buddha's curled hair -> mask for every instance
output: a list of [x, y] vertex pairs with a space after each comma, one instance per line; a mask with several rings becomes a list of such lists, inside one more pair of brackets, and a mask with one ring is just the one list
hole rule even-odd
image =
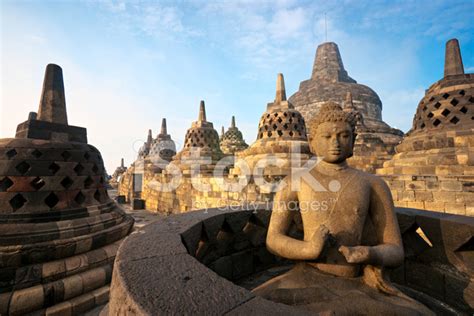
[[324, 103], [320, 108], [319, 112], [309, 123], [309, 129], [313, 132], [315, 132], [318, 126], [323, 123], [328, 122], [344, 122], [348, 123], [351, 127], [354, 134], [357, 121], [356, 112], [350, 111], [344, 111], [340, 105], [334, 102], [329, 101]]

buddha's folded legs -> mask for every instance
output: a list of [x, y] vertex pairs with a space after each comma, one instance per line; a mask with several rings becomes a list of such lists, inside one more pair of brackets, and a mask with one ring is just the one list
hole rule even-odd
[[336, 315], [434, 315], [431, 311], [422, 304], [403, 295], [386, 295], [365, 284], [362, 277], [352, 278], [343, 278], [324, 273], [306, 263], [298, 263], [293, 269], [282, 275], [274, 278], [254, 289], [253, 293], [266, 299], [316, 312], [332, 312]]

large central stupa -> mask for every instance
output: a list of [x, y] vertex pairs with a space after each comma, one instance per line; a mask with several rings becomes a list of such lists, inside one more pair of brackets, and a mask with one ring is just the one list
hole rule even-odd
[[318, 46], [313, 67], [311, 79], [300, 82], [299, 90], [289, 98], [289, 102], [301, 113], [307, 122], [317, 115], [320, 107], [324, 102], [331, 101], [338, 103], [344, 107], [347, 103], [348, 94], [351, 95], [353, 107], [361, 114], [364, 124], [357, 132], [358, 136], [354, 150], [354, 156], [348, 162], [356, 167], [374, 173], [376, 166], [381, 167], [384, 161], [390, 158], [394, 153], [394, 148], [401, 140], [404, 132], [391, 127], [382, 120], [382, 103], [376, 92], [364, 85], [358, 83], [350, 77], [344, 67], [337, 44], [328, 42]]

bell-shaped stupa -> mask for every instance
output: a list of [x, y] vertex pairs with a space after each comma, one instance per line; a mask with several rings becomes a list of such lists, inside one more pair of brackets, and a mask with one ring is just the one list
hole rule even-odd
[[462, 61], [458, 40], [450, 39], [446, 45], [444, 75], [442, 79], [431, 85], [418, 105], [413, 121], [413, 126], [400, 145], [395, 148], [397, 152], [390, 161], [385, 162], [383, 169], [378, 169], [377, 173], [385, 178], [392, 190], [395, 205], [467, 215], [474, 215], [473, 203], [474, 199], [474, 74], [465, 74]]
[[[272, 177], [281, 177], [289, 174], [292, 164], [292, 159], [296, 159], [303, 163], [307, 161], [311, 155], [307, 138], [305, 120], [298, 110], [295, 109], [291, 102], [287, 101], [283, 74], [277, 74], [276, 94], [274, 102], [267, 104], [267, 109], [261, 117], [258, 130], [257, 139], [249, 148], [237, 154], [240, 159], [244, 159], [252, 171], [256, 167], [264, 170], [262, 175]], [[239, 174], [239, 169], [236, 165], [235, 173]], [[281, 162], [275, 162], [277, 158]]]
[[237, 128], [235, 121], [235, 117], [232, 115], [231, 125], [226, 132], [222, 134], [220, 141], [220, 147], [223, 153], [227, 155], [233, 155], [237, 152], [239, 152], [249, 147], [248, 146], [243, 138], [242, 132]]
[[48, 64], [46, 71], [38, 114], [31, 113], [28, 120], [18, 125], [16, 138], [0, 139], [0, 315], [17, 315], [37, 312], [43, 314], [80, 314], [107, 301], [114, 257], [122, 239], [130, 233], [134, 220], [108, 197], [103, 160], [99, 151], [87, 142], [86, 129], [68, 125], [62, 71], [58, 65]]
[[355, 144], [354, 155], [348, 162], [355, 167], [370, 172], [374, 172], [376, 167], [381, 167], [384, 161], [388, 160], [394, 153], [394, 148], [401, 140], [404, 132], [391, 127], [382, 120], [382, 102], [376, 93], [370, 88], [357, 82], [349, 76], [344, 67], [337, 44], [329, 42], [318, 45], [311, 78], [300, 83], [299, 90], [288, 99], [304, 117], [307, 122], [317, 115], [320, 107], [324, 102], [333, 101], [344, 107], [349, 93], [352, 105], [363, 118], [364, 126], [358, 126], [358, 139]]
[[174, 156], [173, 161], [178, 164], [183, 171], [184, 174], [190, 174], [191, 167], [194, 165], [199, 165], [199, 173], [212, 173], [214, 166], [223, 156], [222, 152], [219, 145], [219, 137], [218, 133], [214, 128], [212, 122], [207, 121], [204, 101], [201, 100], [198, 120], [192, 123], [191, 127], [187, 131], [184, 142], [184, 147], [179, 153]]

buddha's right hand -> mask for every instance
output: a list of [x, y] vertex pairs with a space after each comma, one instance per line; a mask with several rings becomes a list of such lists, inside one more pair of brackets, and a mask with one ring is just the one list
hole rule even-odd
[[329, 236], [329, 229], [324, 225], [320, 225], [313, 234], [310, 240], [308, 240], [309, 245], [308, 246], [310, 252], [313, 257], [314, 255], [314, 259], [318, 258]]

